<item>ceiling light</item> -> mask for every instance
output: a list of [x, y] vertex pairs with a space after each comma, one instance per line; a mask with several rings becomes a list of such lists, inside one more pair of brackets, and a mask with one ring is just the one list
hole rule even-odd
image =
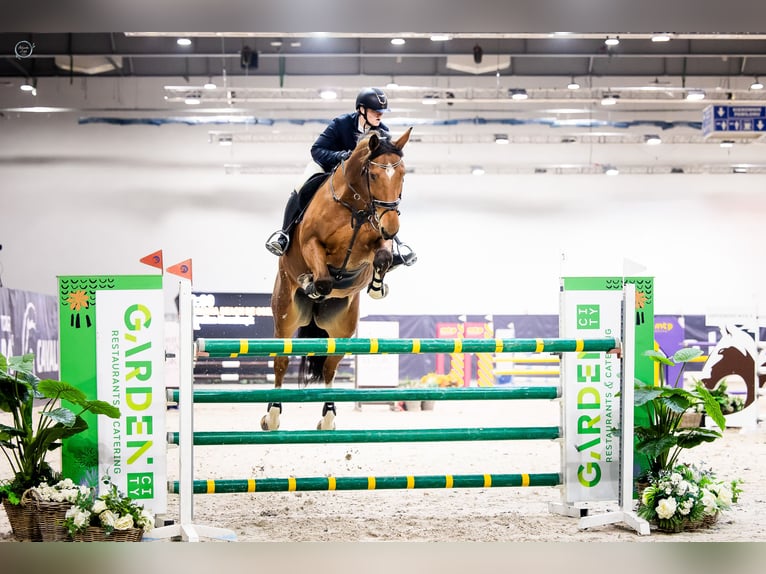
[[404, 45], [407, 41], [403, 38], [393, 38], [390, 40], [390, 44], [399, 46], [400, 45]]
[[747, 168], [742, 166], [734, 166], [732, 172], [736, 174], [739, 173], [747, 173]]
[[430, 36], [430, 40], [434, 42], [448, 41], [452, 37], [448, 34], [434, 34]]
[[651, 135], [646, 135], [644, 136], [644, 140], [647, 145], [658, 145], [662, 143], [662, 141], [659, 135], [653, 134], [649, 134]]
[[575, 81], [575, 80], [573, 76], [570, 82], [566, 87], [570, 90], [576, 90], [580, 88], [580, 84], [579, 83]]
[[201, 94], [198, 92], [194, 92], [186, 95], [184, 100], [185, 104], [190, 105], [199, 105], [201, 102]]
[[427, 105], [435, 105], [439, 103], [439, 98], [438, 94], [432, 94], [425, 94], [422, 99], [422, 104]]
[[619, 99], [619, 95], [615, 94], [604, 94], [601, 101], [601, 105], [605, 105], [606, 106], [611, 105], [615, 105]]
[[735, 142], [732, 140], [724, 140], [719, 144], [721, 148], [732, 148]]
[[509, 138], [507, 134], [495, 134], [494, 136], [494, 140], [496, 144], [502, 145], [509, 144]]
[[651, 41], [654, 42], [668, 42], [671, 40], [671, 36], [668, 34], [656, 34], [652, 36]]
[[397, 84], [393, 79], [388, 83], [386, 84], [386, 88], [390, 90], [397, 89], [399, 86], [398, 82]]
[[272, 40], [274, 41], [270, 41], [270, 46], [273, 47], [277, 48], [282, 46], [283, 44], [284, 43], [280, 40]]
[[615, 46], [619, 44], [620, 42], [618, 37], [607, 37], [604, 43], [608, 46]]
[[764, 84], [759, 81], [758, 77], [756, 77], [754, 81], [750, 86], [751, 91], [752, 90], [761, 90], [764, 88]]
[[217, 88], [216, 84], [212, 81], [212, 78], [209, 78], [208, 82], [203, 85], [204, 89], [208, 90], [212, 90]]
[[480, 176], [485, 174], [485, 171], [483, 167], [479, 166], [472, 166], [471, 171], [472, 175], [476, 176]]
[[528, 99], [528, 95], [525, 89], [509, 89], [508, 92], [511, 99], [516, 100], [524, 100]]
[[606, 166], [604, 169], [604, 173], [608, 176], [615, 176], [619, 174], [619, 170], [616, 167], [612, 166]]
[[301, 47], [301, 42], [299, 41], [292, 41], [290, 44], [290, 46], [294, 48]]
[[192, 40], [188, 38], [179, 38], [175, 41], [177, 41], [177, 45], [187, 47], [185, 46], [189, 46], [192, 44]]
[[31, 92], [35, 90], [34, 80], [28, 79], [20, 85], [20, 90], [23, 91]]
[[688, 91], [686, 95], [686, 99], [690, 101], [699, 101], [705, 99], [706, 95], [703, 90], [693, 89]]
[[324, 100], [333, 100], [337, 99], [338, 95], [336, 91], [331, 89], [324, 89], [320, 91], [320, 98]]

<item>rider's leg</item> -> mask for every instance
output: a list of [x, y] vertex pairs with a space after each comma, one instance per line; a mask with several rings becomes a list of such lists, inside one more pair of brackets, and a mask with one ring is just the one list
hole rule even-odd
[[290, 232], [296, 219], [297, 219], [301, 211], [300, 201], [297, 192], [293, 191], [290, 195], [284, 211], [282, 228], [276, 231], [270, 236], [265, 245], [268, 250], [275, 255], [280, 256], [284, 254], [289, 246], [290, 238]]

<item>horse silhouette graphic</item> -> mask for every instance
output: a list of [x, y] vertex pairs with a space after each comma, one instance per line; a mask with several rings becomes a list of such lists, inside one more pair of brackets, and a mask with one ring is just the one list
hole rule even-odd
[[[700, 380], [709, 390], [713, 390], [724, 378], [731, 376], [739, 376], [744, 382], [746, 393], [741, 419], [752, 419], [753, 423], [757, 425], [757, 406], [759, 390], [766, 382], [766, 374], [759, 374], [759, 369], [766, 364], [759, 357], [758, 351], [753, 337], [743, 330], [733, 325], [721, 326], [721, 338], [711, 352], [700, 374]], [[727, 422], [733, 417], [729, 415]]]

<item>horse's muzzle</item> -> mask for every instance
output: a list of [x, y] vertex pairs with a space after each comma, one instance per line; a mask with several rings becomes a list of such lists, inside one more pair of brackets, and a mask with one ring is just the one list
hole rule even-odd
[[380, 221], [380, 231], [384, 239], [388, 240], [393, 238], [399, 231], [399, 221], [398, 214], [392, 210], [383, 215]]

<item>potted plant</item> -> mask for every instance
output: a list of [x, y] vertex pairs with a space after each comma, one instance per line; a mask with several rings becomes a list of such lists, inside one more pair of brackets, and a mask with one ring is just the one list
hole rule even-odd
[[137, 542], [141, 540], [144, 532], [151, 530], [154, 526], [154, 516], [141, 505], [135, 503], [128, 497], [121, 494], [109, 478], [103, 479], [107, 490], [99, 496], [95, 496], [93, 491], [79, 493], [73, 505], [66, 511], [63, 527], [75, 542], [109, 541], [122, 542]]
[[[76, 435], [89, 427], [81, 415], [86, 412], [116, 418], [120, 416], [119, 409], [104, 401], [89, 400], [82, 391], [65, 382], [48, 379], [41, 380], [33, 374], [34, 358], [32, 354], [7, 358], [0, 353], [0, 410], [10, 414], [10, 424], [0, 424], [0, 447], [10, 466], [12, 477], [0, 484], [0, 497], [7, 512], [17, 539], [40, 539], [29, 512], [24, 512], [19, 507], [25, 491], [42, 483], [53, 484], [60, 480], [60, 474], [52, 469], [46, 460], [47, 454], [61, 446], [61, 440]], [[35, 400], [42, 404], [35, 421]], [[73, 405], [74, 410], [62, 405], [61, 400]]]
[[720, 513], [736, 503], [741, 492], [739, 480], [726, 481], [718, 480], [712, 471], [692, 465], [679, 464], [672, 468], [660, 471], [659, 475], [651, 479], [649, 485], [643, 492], [637, 512], [639, 516], [653, 523], [659, 530], [669, 532], [679, 532], [709, 526], [716, 522]]
[[[702, 383], [696, 382], [691, 390], [684, 389], [680, 384], [686, 364], [702, 354], [701, 350], [694, 348], [686, 348], [678, 351], [669, 359], [662, 351], [648, 350], [644, 354], [660, 365], [660, 386], [649, 383], [636, 382], [634, 407], [643, 410], [647, 423], [643, 425], [638, 416], [634, 431], [636, 439], [635, 450], [636, 454], [644, 457], [645, 470], [638, 478], [639, 483], [651, 478], [657, 478], [662, 471], [669, 471], [673, 469], [681, 452], [707, 442], [711, 442], [722, 436], [718, 429], [682, 425], [683, 414], [700, 409], [715, 422], [722, 432], [725, 427], [725, 421], [719, 404]], [[664, 366], [672, 366], [681, 364], [674, 386], [667, 385]]]

